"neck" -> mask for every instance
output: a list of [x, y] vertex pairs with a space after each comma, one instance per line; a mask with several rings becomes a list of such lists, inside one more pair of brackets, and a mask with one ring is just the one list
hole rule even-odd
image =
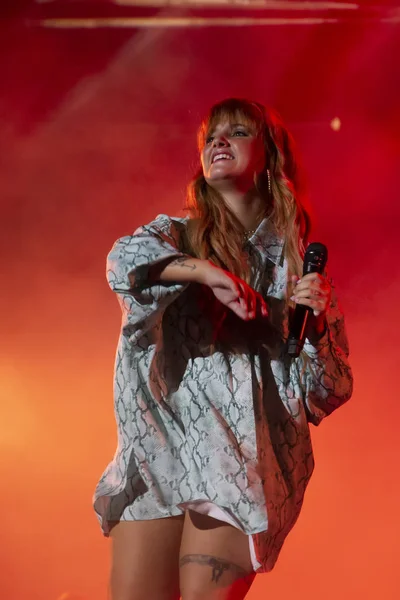
[[254, 189], [244, 193], [237, 190], [229, 190], [220, 191], [226, 204], [243, 226], [246, 232], [257, 227], [264, 211], [263, 210], [265, 203]]

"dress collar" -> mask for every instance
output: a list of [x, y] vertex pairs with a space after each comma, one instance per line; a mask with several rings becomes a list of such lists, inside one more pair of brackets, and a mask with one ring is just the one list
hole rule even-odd
[[283, 256], [283, 250], [284, 240], [278, 234], [270, 219], [266, 216], [261, 222], [254, 233], [248, 238], [245, 245], [250, 244], [277, 266], [282, 266]]

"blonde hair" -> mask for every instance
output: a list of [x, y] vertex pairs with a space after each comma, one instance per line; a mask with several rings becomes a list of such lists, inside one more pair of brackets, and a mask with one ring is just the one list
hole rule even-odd
[[[257, 103], [242, 99], [231, 98], [214, 105], [200, 127], [198, 134], [198, 144], [200, 152], [204, 146], [208, 135], [218, 123], [225, 121], [250, 125], [263, 140], [265, 151], [265, 170], [255, 178], [255, 186], [259, 194], [265, 201], [260, 219], [265, 215], [269, 218], [284, 242], [283, 253], [288, 262], [289, 273], [301, 276], [302, 260], [310, 229], [310, 219], [295, 151], [293, 140], [277, 113]], [[243, 249], [244, 229], [242, 225], [224, 202], [222, 195], [208, 184], [200, 170], [189, 185], [187, 197], [187, 208], [189, 212], [188, 237], [193, 254], [199, 258], [206, 259], [249, 282], [249, 266]], [[268, 169], [270, 173], [270, 181], [271, 193], [268, 189]]]

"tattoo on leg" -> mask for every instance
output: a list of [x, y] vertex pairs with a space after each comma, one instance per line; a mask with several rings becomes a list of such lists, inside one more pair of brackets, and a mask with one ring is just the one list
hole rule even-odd
[[193, 563], [206, 566], [210, 566], [212, 570], [211, 582], [218, 583], [225, 571], [235, 572], [237, 579], [246, 577], [248, 574], [246, 570], [239, 566], [224, 559], [223, 559], [208, 555], [196, 554], [184, 555], [180, 560], [180, 567], [190, 563]]

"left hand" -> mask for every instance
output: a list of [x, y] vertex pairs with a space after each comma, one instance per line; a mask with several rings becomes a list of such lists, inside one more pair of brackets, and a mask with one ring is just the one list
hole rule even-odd
[[306, 336], [312, 343], [316, 343], [323, 336], [326, 329], [326, 313], [330, 305], [331, 299], [331, 287], [327, 279], [318, 273], [311, 273], [304, 276], [300, 279], [295, 276], [291, 279], [294, 285], [293, 295], [291, 299], [297, 304], [307, 306], [311, 308], [313, 313], [307, 322], [306, 332]]
[[293, 284], [295, 284], [292, 299], [296, 304], [307, 306], [313, 309], [313, 313], [315, 317], [319, 317], [324, 316], [330, 304], [331, 298], [331, 287], [327, 279], [320, 274], [316, 273], [310, 273], [299, 279], [295, 276], [292, 279]]

